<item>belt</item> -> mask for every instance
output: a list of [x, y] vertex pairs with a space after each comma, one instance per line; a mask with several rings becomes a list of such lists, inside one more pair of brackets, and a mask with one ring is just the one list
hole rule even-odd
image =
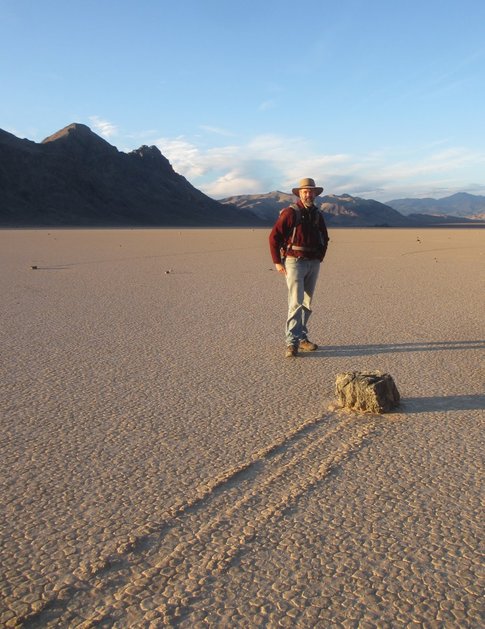
[[312, 248], [308, 247], [291, 245], [291, 250], [297, 251], [312, 252], [317, 252], [318, 250], [318, 248]]

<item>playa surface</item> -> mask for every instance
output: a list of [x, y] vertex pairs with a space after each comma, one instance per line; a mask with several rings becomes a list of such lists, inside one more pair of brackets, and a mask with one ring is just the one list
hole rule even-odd
[[[480, 479], [484, 446], [484, 304], [485, 230], [476, 229], [332, 229], [328, 255], [322, 267], [310, 323], [311, 337], [321, 348], [293, 359], [284, 359], [285, 284], [271, 264], [265, 230], [0, 230], [1, 285], [1, 514], [0, 625], [7, 627], [204, 627], [314, 627], [479, 626], [482, 510]], [[379, 416], [354, 413], [335, 407], [334, 384], [338, 372], [377, 369], [392, 374], [403, 400], [396, 412]]]

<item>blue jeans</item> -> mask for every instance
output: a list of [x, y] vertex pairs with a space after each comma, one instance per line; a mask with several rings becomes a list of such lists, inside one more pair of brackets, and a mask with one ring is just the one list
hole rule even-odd
[[311, 307], [312, 300], [320, 268], [320, 261], [291, 257], [287, 257], [285, 263], [287, 287], [288, 287], [288, 318], [286, 324], [286, 345], [298, 345], [299, 341], [307, 339], [308, 330], [307, 327], [308, 321], [312, 312]]

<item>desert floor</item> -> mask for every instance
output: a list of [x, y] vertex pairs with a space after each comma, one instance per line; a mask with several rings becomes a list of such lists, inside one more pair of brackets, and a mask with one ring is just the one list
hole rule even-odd
[[[484, 519], [480, 481], [484, 443], [484, 311], [485, 229], [334, 229], [320, 277], [309, 328], [320, 350], [285, 360], [286, 282], [273, 269], [267, 245], [268, 230], [173, 230], [0, 230], [1, 289], [1, 507], [0, 625], [7, 627], [356, 627], [480, 627], [481, 525]], [[338, 372], [377, 369], [391, 373], [403, 399], [397, 411], [383, 415], [358, 414], [335, 407], [334, 384]]]

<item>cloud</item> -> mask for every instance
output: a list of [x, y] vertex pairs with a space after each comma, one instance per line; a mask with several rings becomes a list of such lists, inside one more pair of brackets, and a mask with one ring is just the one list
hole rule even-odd
[[276, 105], [274, 100], [266, 100], [261, 103], [260, 104], [258, 108], [261, 111], [267, 111], [275, 108]]
[[446, 142], [442, 141], [412, 150], [408, 147], [376, 150], [366, 154], [320, 152], [311, 141], [301, 137], [288, 137], [267, 134], [256, 136], [240, 144], [224, 144], [208, 147], [184, 136], [173, 138], [161, 138], [154, 142], [169, 160], [176, 171], [184, 176], [195, 186], [213, 198], [221, 198], [235, 195], [265, 193], [276, 190], [289, 192], [299, 179], [306, 176], [313, 177], [328, 193], [353, 195], [385, 201], [403, 196], [444, 196], [459, 191], [482, 190], [481, 185], [485, 154], [462, 147], [446, 147]]
[[174, 138], [159, 138], [154, 143], [171, 163], [174, 169], [192, 182], [223, 165], [223, 154], [231, 150], [227, 147], [222, 147], [215, 152], [212, 156], [209, 150], [205, 151], [182, 136]]
[[234, 196], [234, 190], [245, 190], [244, 194], [257, 194], [261, 193], [261, 180], [247, 176], [241, 170], [235, 169], [220, 177], [212, 183], [205, 186], [205, 193], [214, 198], [222, 198]]
[[204, 131], [209, 133], [226, 137], [229, 137], [234, 136], [234, 133], [222, 128], [210, 126], [208, 125], [200, 125], [200, 129]]
[[444, 150], [422, 154], [417, 153], [404, 160], [387, 155], [383, 155], [374, 165], [374, 173], [368, 168], [362, 167], [357, 171], [361, 184], [365, 181], [368, 185], [380, 189], [380, 198], [390, 199], [395, 198], [397, 193], [401, 196], [432, 196], [436, 194], [443, 196], [459, 191], [468, 191], [475, 176], [483, 167], [485, 163], [485, 153], [481, 153], [461, 147], [456, 147]]
[[101, 135], [106, 138], [110, 138], [118, 134], [118, 129], [116, 125], [108, 121], [104, 120], [97, 116], [90, 116], [89, 119], [95, 131]]

